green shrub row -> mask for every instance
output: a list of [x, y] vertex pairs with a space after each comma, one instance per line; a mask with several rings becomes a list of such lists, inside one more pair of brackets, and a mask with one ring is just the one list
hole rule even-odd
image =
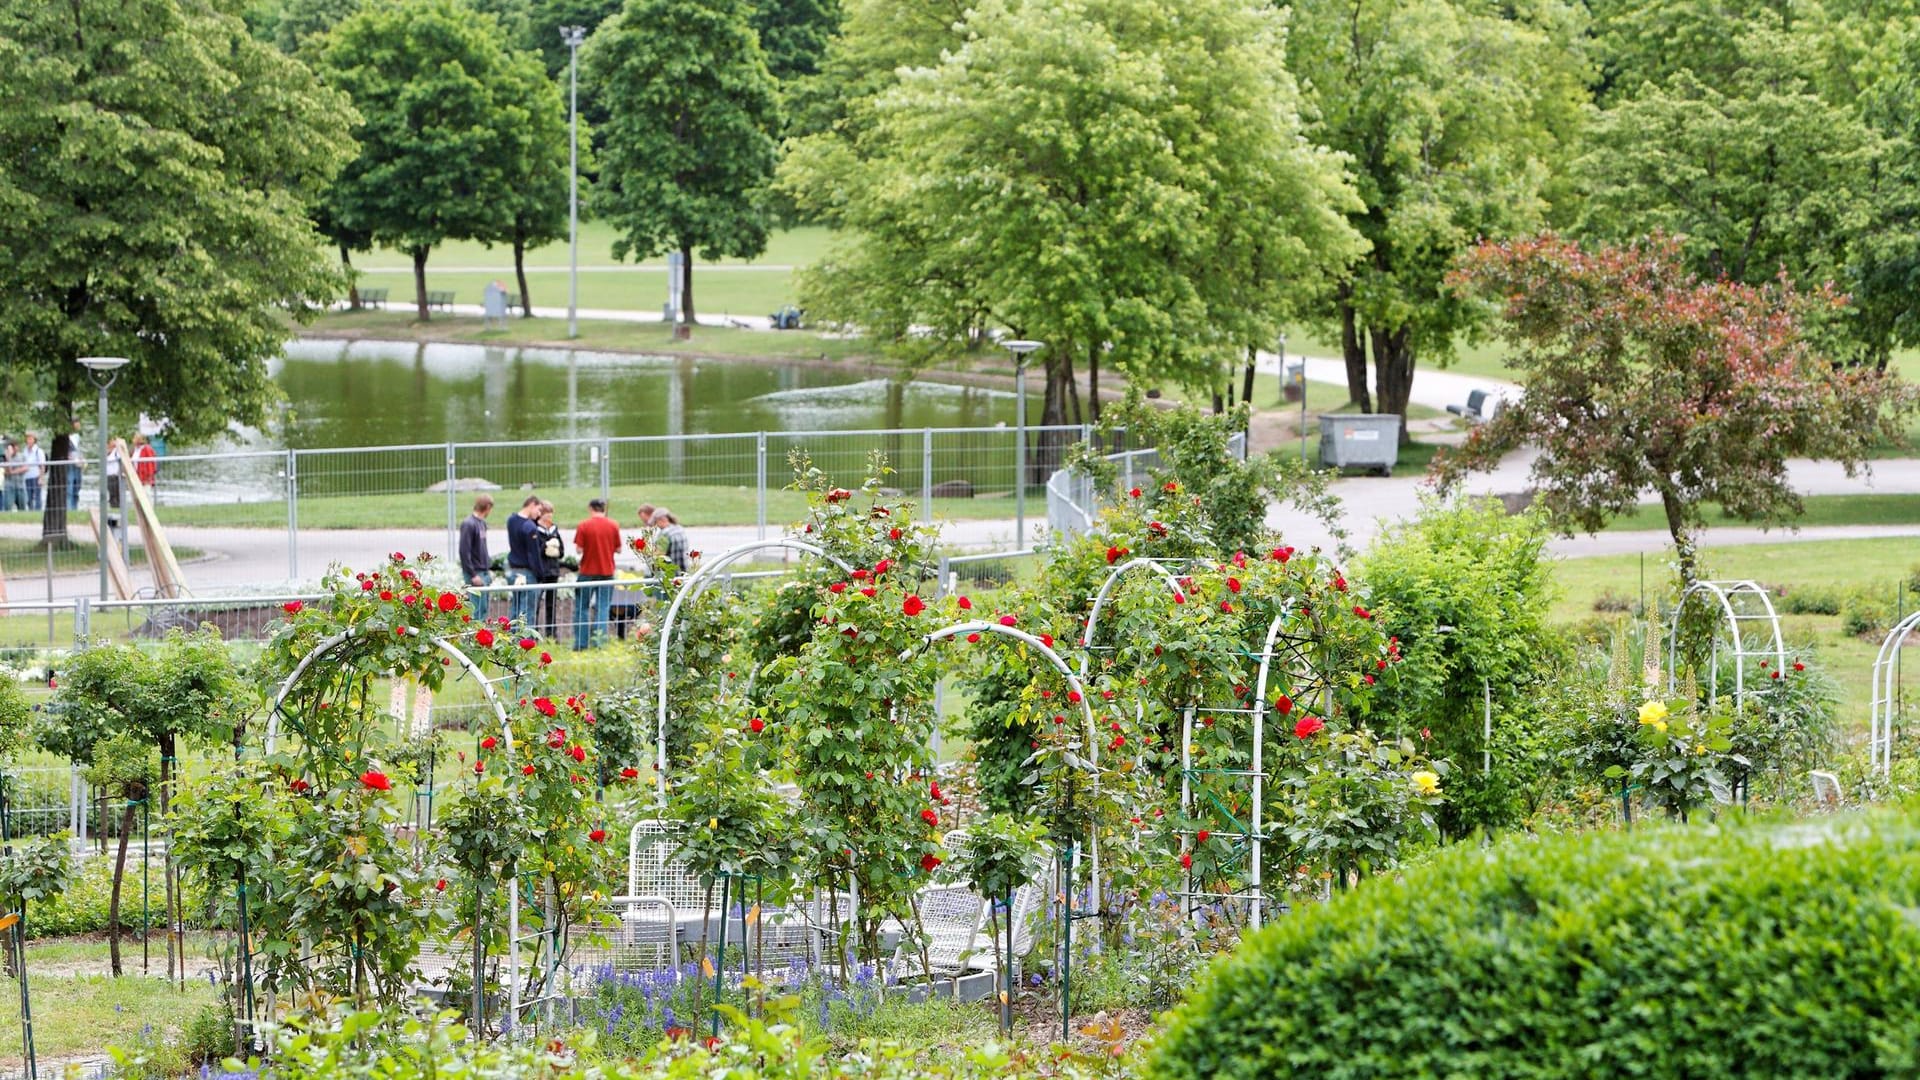
[[1375, 879], [1347, 898], [1274, 924], [1210, 969], [1169, 1021], [1146, 1067], [1159, 1080], [1244, 1077], [1869, 1076], [1920, 1074], [1920, 833], [1911, 817], [1881, 816], [1704, 831], [1658, 830], [1543, 840], [1516, 837], [1486, 849], [1456, 846], [1399, 880]]

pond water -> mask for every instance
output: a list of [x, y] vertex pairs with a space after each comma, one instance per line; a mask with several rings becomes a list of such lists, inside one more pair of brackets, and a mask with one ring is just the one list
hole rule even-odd
[[882, 428], [986, 427], [1014, 421], [1014, 399], [1006, 392], [918, 381], [904, 383], [842, 369], [768, 361], [677, 358], [562, 350], [384, 342], [302, 340], [291, 342], [272, 372], [289, 400], [278, 430], [249, 441], [253, 446], [306, 448], [776, 431], [839, 431]]

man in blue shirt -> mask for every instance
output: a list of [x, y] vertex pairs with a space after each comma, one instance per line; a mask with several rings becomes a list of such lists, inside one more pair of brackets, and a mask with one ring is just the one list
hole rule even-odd
[[[536, 521], [541, 512], [542, 500], [538, 495], [529, 495], [518, 512], [507, 519], [508, 546], [507, 577], [509, 586], [528, 586], [536, 581], [535, 568], [539, 561], [534, 558], [533, 545], [539, 543]], [[533, 589], [517, 588], [512, 595], [511, 613], [513, 620], [531, 627], [537, 594]]]

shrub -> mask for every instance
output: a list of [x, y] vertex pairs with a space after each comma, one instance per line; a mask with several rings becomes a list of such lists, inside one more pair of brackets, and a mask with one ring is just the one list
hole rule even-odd
[[1893, 610], [1884, 597], [1867, 590], [1855, 590], [1846, 596], [1840, 608], [1841, 628], [1844, 634], [1856, 637], [1863, 637], [1884, 635], [1892, 626]]
[[1499, 1077], [1562, 1075], [1913, 1075], [1920, 1066], [1920, 928], [1907, 915], [1920, 900], [1920, 839], [1908, 818], [1850, 816], [1809, 824], [1699, 832], [1670, 829], [1551, 839], [1514, 838], [1486, 849], [1457, 846], [1399, 880], [1374, 880], [1352, 895], [1272, 925], [1208, 971], [1167, 1024], [1146, 1071], [1156, 1078], [1405, 1075]]
[[1778, 608], [1781, 614], [1796, 615], [1821, 615], [1832, 616], [1841, 614], [1845, 597], [1839, 589], [1816, 586], [1796, 586], [1782, 591]]

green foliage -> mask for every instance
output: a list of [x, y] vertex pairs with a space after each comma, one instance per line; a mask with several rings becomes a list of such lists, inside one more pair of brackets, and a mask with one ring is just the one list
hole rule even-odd
[[1378, 872], [1396, 865], [1409, 841], [1436, 828], [1430, 809], [1441, 805], [1448, 763], [1426, 759], [1409, 739], [1387, 740], [1363, 728], [1323, 738], [1296, 741], [1320, 750], [1298, 754], [1301, 760], [1276, 776], [1273, 806], [1273, 838], [1284, 842], [1291, 858], [1274, 865], [1298, 864], [1309, 867], [1331, 869], [1343, 885], [1348, 875]]
[[709, 710], [709, 722], [693, 749], [694, 768], [671, 786], [667, 817], [678, 824], [677, 855], [697, 877], [709, 879], [752, 875], [771, 887], [774, 895], [782, 895], [795, 863], [801, 858], [801, 834], [788, 805], [770, 781], [771, 748], [751, 729], [754, 717], [741, 715], [739, 708], [723, 704]]
[[1084, 363], [1096, 387], [1102, 365], [1152, 381], [1209, 389], [1250, 347], [1271, 345], [1280, 318], [1309, 300], [1360, 247], [1339, 214], [1354, 204], [1334, 158], [1302, 139], [1298, 90], [1277, 55], [1284, 36], [1283, 16], [1270, 8], [1227, 1], [1084, 0], [1067, 4], [985, 3], [961, 10], [935, 4], [854, 4], [831, 68], [851, 88], [843, 122], [795, 144], [783, 165], [782, 184], [805, 212], [842, 223], [842, 243], [801, 282], [808, 308], [921, 357], [969, 349], [983, 329], [999, 327], [1046, 342], [1042, 424], [1073, 422], [1081, 416], [1070, 375]]
[[[1380, 612], [1383, 629], [1397, 640], [1405, 662], [1393, 668], [1389, 693], [1371, 721], [1380, 730], [1432, 738], [1430, 752], [1459, 763], [1480, 762], [1486, 743], [1484, 732], [1489, 687], [1494, 725], [1503, 731], [1502, 745], [1518, 747], [1541, 721], [1536, 707], [1542, 682], [1550, 678], [1565, 648], [1549, 625], [1549, 610], [1554, 597], [1550, 565], [1544, 558], [1547, 533], [1536, 516], [1508, 516], [1496, 500], [1427, 503], [1418, 518], [1387, 527], [1355, 569]], [[1518, 790], [1543, 763], [1528, 754], [1503, 755], [1494, 773], [1458, 768], [1441, 821], [1452, 834], [1515, 823], [1522, 811]]]
[[19, 752], [32, 742], [36, 718], [33, 704], [18, 681], [5, 671], [0, 669], [0, 762], [11, 762]]
[[[501, 188], [487, 195], [488, 201], [504, 201], [507, 209], [498, 231], [479, 233], [476, 238], [505, 244], [513, 251], [523, 311], [530, 311], [533, 302], [522, 265], [525, 251], [569, 237], [571, 144], [566, 102], [561, 87], [550, 81], [534, 53], [514, 52], [505, 63], [499, 93], [503, 124], [519, 120], [523, 129], [509, 144], [501, 179]], [[582, 181], [594, 173], [592, 132], [583, 120], [578, 135]], [[583, 206], [592, 199], [583, 182], [579, 196]]]
[[1661, 829], [1548, 840], [1513, 838], [1486, 849], [1458, 846], [1396, 880], [1378, 879], [1330, 905], [1275, 922], [1211, 969], [1169, 1019], [1145, 1069], [1156, 1080], [1284, 1076], [1467, 1075], [1491, 1078], [1555, 1075], [1879, 1075], [1920, 1069], [1912, 1034], [1920, 1025], [1920, 970], [1905, 960], [1920, 949], [1920, 931], [1906, 913], [1920, 900], [1920, 849], [1910, 819], [1884, 816], [1702, 833]]
[[815, 74], [840, 21], [839, 0], [753, 0], [749, 20], [766, 55], [769, 72], [783, 83], [799, 77]]
[[9, 851], [0, 856], [0, 895], [9, 911], [16, 911], [19, 903], [33, 904], [49, 902], [62, 894], [71, 880], [72, 870], [69, 837], [64, 833], [36, 837], [11, 843]]
[[968, 823], [966, 850], [956, 856], [950, 868], [951, 872], [969, 883], [976, 894], [997, 900], [1011, 896], [1015, 890], [1027, 884], [1034, 878], [1046, 852], [1044, 824], [1031, 820], [1022, 820], [1002, 811], [978, 818]]
[[[111, 860], [95, 858], [83, 861], [71, 876], [64, 892], [56, 896], [29, 904], [26, 930], [32, 940], [101, 933], [110, 930], [110, 912], [114, 873]], [[195, 881], [184, 884], [181, 904], [184, 928], [192, 930], [208, 924], [204, 914], [209, 908], [209, 892]], [[164, 888], [161, 865], [157, 857], [150, 867], [148, 921], [158, 934], [165, 925]], [[137, 881], [123, 886], [135, 892], [122, 898], [121, 923], [128, 928], [140, 928], [143, 914]], [[136, 880], [140, 876], [137, 866], [129, 871]]]
[[286, 313], [306, 320], [339, 286], [317, 243], [304, 207], [351, 153], [347, 103], [296, 62], [250, 36], [234, 4], [183, 0], [8, 0], [0, 6], [0, 70], [7, 72], [0, 98], [0, 240], [0, 346], [17, 389], [65, 421], [77, 401], [91, 401], [94, 392], [76, 358], [103, 355], [131, 358], [113, 388], [126, 418], [140, 412], [166, 418], [175, 437], [189, 439], [224, 433], [232, 423], [263, 425], [275, 395], [266, 365], [287, 339]]
[[[583, 73], [611, 113], [603, 127], [604, 168], [595, 212], [617, 230], [613, 256], [644, 258], [666, 252], [697, 253], [704, 259], [758, 256], [765, 248], [769, 221], [763, 196], [778, 157], [774, 134], [780, 126], [777, 87], [741, 0], [628, 0], [622, 11], [599, 26], [583, 51]], [[689, 320], [693, 315], [690, 260], [684, 281], [683, 310]]]
[[[373, 241], [409, 252], [420, 282], [430, 249], [449, 239], [496, 239], [512, 234], [514, 216], [530, 193], [531, 163], [551, 163], [550, 139], [535, 146], [536, 121], [549, 131], [554, 94], [527, 57], [510, 53], [498, 21], [455, 0], [403, 0], [363, 6], [321, 39], [314, 62], [330, 86], [350, 97], [360, 117], [353, 131], [361, 150], [330, 190], [323, 212], [337, 227], [360, 231]], [[417, 297], [418, 318], [428, 319], [425, 291]]]

